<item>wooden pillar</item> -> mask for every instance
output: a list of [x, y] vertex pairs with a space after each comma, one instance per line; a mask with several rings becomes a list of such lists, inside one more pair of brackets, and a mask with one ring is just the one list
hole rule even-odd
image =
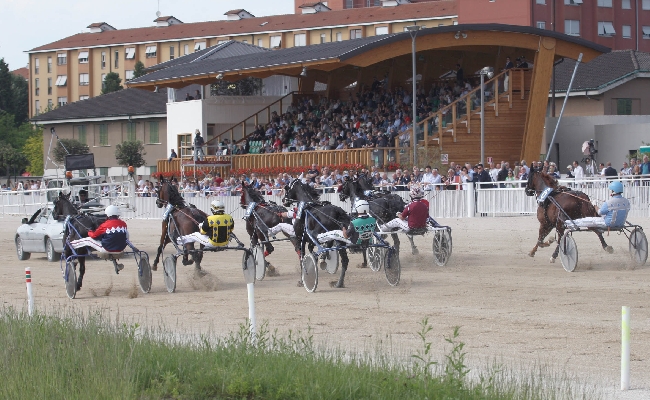
[[[539, 158], [544, 132], [544, 126], [548, 100], [548, 96], [553, 68], [554, 61], [556, 40], [548, 37], [540, 38], [540, 44], [539, 49], [535, 56], [534, 67], [532, 73], [532, 78], [523, 137], [521, 155], [520, 159], [525, 159], [528, 163]], [[522, 93], [524, 89], [522, 86]]]

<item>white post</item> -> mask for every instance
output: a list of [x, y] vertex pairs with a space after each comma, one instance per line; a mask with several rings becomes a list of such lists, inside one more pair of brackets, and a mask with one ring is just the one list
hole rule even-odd
[[248, 294], [249, 316], [250, 329], [250, 333], [252, 338], [254, 344], [256, 340], [256, 322], [255, 313], [254, 290], [254, 283], [247, 283]]
[[473, 182], [471, 182], [467, 184], [467, 190], [463, 191], [467, 197], [466, 199], [467, 203], [467, 213], [468, 213], [467, 217], [472, 218], [475, 216], [475, 187]]
[[28, 302], [28, 315], [31, 316], [33, 315], [34, 305], [33, 291], [32, 287], [31, 276], [31, 272], [29, 267], [28, 266], [25, 270], [26, 285]]
[[[485, 139], [485, 123], [484, 119], [485, 113], [484, 97], [485, 93], [485, 86], [484, 82], [485, 76], [482, 69], [480, 76], [480, 101], [481, 105], [480, 114], [480, 151], [481, 153], [480, 158], [480, 162], [484, 164], [485, 151], [484, 153]], [[497, 99], [498, 102], [498, 96]]]
[[630, 381], [630, 310], [628, 306], [623, 306], [622, 309], [621, 340], [622, 345], [621, 350], [621, 390], [628, 390]]

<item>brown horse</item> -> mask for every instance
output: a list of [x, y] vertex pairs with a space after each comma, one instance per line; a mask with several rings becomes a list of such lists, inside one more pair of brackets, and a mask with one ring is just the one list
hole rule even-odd
[[[537, 217], [540, 223], [538, 242], [529, 254], [533, 258], [539, 247], [547, 247], [554, 241], [543, 242], [547, 235], [555, 228], [558, 236], [558, 244], [551, 258], [551, 262], [555, 261], [559, 252], [559, 240], [565, 233], [565, 221], [588, 217], [597, 217], [598, 213], [586, 194], [579, 191], [574, 191], [564, 186], [560, 186], [555, 178], [543, 172], [531, 168], [525, 190], [527, 196], [538, 196], [538, 202]], [[600, 239], [603, 249], [611, 253], [613, 251], [612, 247], [607, 245], [601, 231], [593, 229]], [[539, 196], [548, 192], [543, 202]]]
[[[162, 233], [157, 251], [156, 257], [152, 266], [152, 270], [157, 270], [157, 265], [164, 248], [168, 242], [169, 244], [172, 240], [176, 241], [179, 237], [199, 231], [199, 225], [203, 222], [207, 220], [207, 214], [191, 205], [187, 205], [175, 186], [163, 179], [157, 193], [158, 197], [156, 201], [157, 208], [163, 208], [170, 204], [173, 208], [167, 217], [162, 221]], [[203, 252], [194, 252], [194, 243], [187, 243], [182, 247], [184, 248], [182, 261], [183, 265], [190, 265], [195, 262], [195, 268], [200, 270]], [[188, 256], [191, 252], [192, 259], [190, 261]]]

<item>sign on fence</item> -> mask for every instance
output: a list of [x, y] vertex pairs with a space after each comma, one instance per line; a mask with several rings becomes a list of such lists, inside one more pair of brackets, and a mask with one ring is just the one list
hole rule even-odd
[[448, 164], [449, 156], [448, 154], [441, 154], [441, 160], [442, 164]]

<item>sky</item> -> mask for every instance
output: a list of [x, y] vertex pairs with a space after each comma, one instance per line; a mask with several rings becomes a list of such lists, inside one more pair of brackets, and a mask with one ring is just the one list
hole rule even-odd
[[242, 8], [257, 16], [261, 16], [293, 13], [293, 0], [239, 0], [235, 2], [223, 0], [114, 0], [108, 1], [90, 0], [0, 0], [0, 58], [4, 58], [11, 71], [27, 65], [28, 57], [25, 51], [79, 33], [88, 31], [87, 26], [95, 22], [105, 22], [118, 29], [152, 26], [158, 9], [165, 16], [173, 16], [186, 23], [219, 20], [225, 19], [224, 13], [230, 10]]

